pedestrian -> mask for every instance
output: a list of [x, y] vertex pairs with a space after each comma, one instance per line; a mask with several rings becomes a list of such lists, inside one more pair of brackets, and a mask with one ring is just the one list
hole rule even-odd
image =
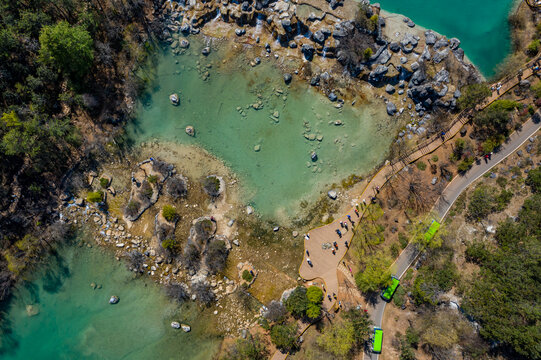
[[306, 252], [307, 256], [309, 256], [309, 251], [307, 249]]
[[334, 248], [332, 251], [333, 255], [336, 255], [336, 252]]
[[305, 234], [304, 237], [307, 242], [310, 238], [309, 234]]
[[349, 248], [348, 242], [346, 240], [345, 242], [345, 247], [348, 248]]
[[339, 303], [339, 308], [342, 308], [342, 305], [340, 300]]
[[331, 296], [329, 295], [327, 295], [328, 299], [328, 300], [332, 302]]
[[356, 208], [355, 211], [355, 213], [357, 217], [361, 216], [359, 214], [359, 212]]
[[343, 265], [346, 266], [345, 260], [344, 262], [343, 260]]
[[325, 287], [323, 285], [323, 291], [325, 294], [326, 291]]
[[341, 227], [344, 228], [344, 223], [341, 221], [339, 222]]
[[351, 217], [348, 213], [347, 217], [350, 222], [352, 221]]
[[308, 259], [308, 263], [310, 267], [313, 267], [313, 265], [311, 261], [309, 260]]
[[347, 232], [349, 230], [348, 227], [347, 223], [344, 223], [344, 227], [346, 230]]
[[366, 202], [364, 198], [362, 201], [364, 206], [366, 207]]
[[311, 261], [309, 257], [307, 257], [307, 262], [310, 263]]
[[380, 189], [379, 186], [376, 186], [376, 193], [380, 194], [379, 193]]
[[253, 278], [254, 274], [253, 270], [250, 270], [250, 274], [251, 274]]
[[333, 298], [336, 299], [337, 299], [337, 297], [335, 293], [333, 293]]
[[337, 242], [335, 241], [334, 243], [333, 241], [333, 245], [336, 249], [337, 247]]

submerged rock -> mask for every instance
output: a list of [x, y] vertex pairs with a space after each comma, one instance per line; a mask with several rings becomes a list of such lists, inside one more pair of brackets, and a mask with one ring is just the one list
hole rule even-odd
[[110, 304], [117, 304], [119, 301], [119, 297], [114, 295], [112, 296], [111, 297], [109, 301]]
[[396, 105], [392, 102], [389, 101], [386, 106], [386, 110], [388, 114], [388, 115], [392, 116], [396, 113], [397, 109]]
[[194, 135], [195, 137], [195, 130], [193, 126], [190, 125], [185, 128], [185, 130], [186, 134], [193, 137]]
[[204, 47], [201, 52], [202, 54], [202, 55], [206, 56], [210, 54], [211, 50], [210, 47]]
[[172, 322], [171, 323], [171, 327], [175, 329], [180, 329], [181, 325], [179, 322], [174, 321]]
[[327, 195], [333, 200], [336, 200], [337, 198], [337, 192], [334, 190], [330, 190]]
[[180, 101], [178, 94], [174, 93], [170, 95], [169, 98], [172, 104], [172, 105], [177, 106], [179, 105]]
[[292, 81], [292, 75], [288, 73], [286, 73], [285, 75], [284, 73], [283, 79], [284, 77], [284, 81], [287, 85], [288, 84]]

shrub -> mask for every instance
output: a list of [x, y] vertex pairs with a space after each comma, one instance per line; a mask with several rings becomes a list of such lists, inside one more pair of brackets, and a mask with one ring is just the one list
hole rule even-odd
[[156, 184], [158, 180], [158, 176], [156, 175], [149, 175], [147, 178], [148, 182], [152, 184]]
[[215, 176], [209, 176], [205, 178], [203, 182], [203, 186], [205, 190], [210, 196], [215, 197], [219, 196], [220, 192], [220, 180]]
[[177, 243], [175, 238], [174, 237], [170, 237], [163, 240], [161, 244], [164, 249], [169, 250], [174, 250], [176, 247]]
[[426, 169], [427, 165], [422, 161], [418, 161], [416, 164], [417, 168], [421, 171], [424, 171]]
[[264, 315], [266, 319], [273, 322], [277, 322], [283, 320], [285, 317], [287, 313], [286, 309], [280, 301], [278, 301], [272, 300], [267, 307], [267, 310]]
[[208, 269], [211, 274], [216, 274], [224, 269], [227, 261], [228, 251], [225, 242], [222, 240], [215, 240], [210, 243], [208, 247], [207, 254], [205, 260]]
[[154, 191], [152, 187], [149, 182], [145, 179], [146, 180], [143, 180], [141, 187], [141, 194], [145, 197], [150, 200], [152, 196]]
[[304, 286], [298, 286], [290, 295], [287, 299], [285, 303], [286, 309], [295, 317], [300, 317], [304, 315], [309, 305], [309, 301], [306, 294], [307, 290]]
[[462, 173], [463, 173], [470, 169], [474, 162], [474, 158], [472, 157], [467, 157], [462, 161], [460, 162], [457, 168], [458, 171]]
[[307, 317], [311, 319], [316, 319], [320, 316], [321, 310], [321, 306], [313, 303], [310, 303], [308, 306], [306, 313]]
[[432, 161], [434, 162], [438, 162], [439, 159], [437, 155], [433, 155], [431, 158]]
[[402, 248], [403, 249], [408, 245], [409, 241], [408, 237], [403, 233], [401, 232], [398, 233], [398, 238], [400, 245]]
[[317, 304], [321, 304], [323, 300], [323, 292], [319, 287], [315, 286], [310, 286], [307, 290], [306, 295], [308, 300], [312, 303]]
[[95, 192], [89, 192], [87, 195], [87, 201], [93, 203], [99, 203], [103, 201], [103, 192], [100, 190], [99, 190]]
[[106, 178], [100, 178], [99, 183], [100, 181], [100, 186], [103, 188], [107, 188], [109, 184], [109, 180]]
[[253, 280], [253, 275], [248, 270], [244, 270], [242, 274], [242, 279], [249, 283]]
[[541, 189], [541, 167], [537, 167], [537, 168], [532, 170], [528, 172], [528, 175], [525, 181], [526, 185], [530, 186], [532, 192], [534, 193], [538, 193]]
[[173, 206], [169, 205], [165, 205], [162, 209], [162, 214], [165, 219], [170, 222], [172, 222], [178, 219], [178, 215], [175, 208]]
[[495, 210], [498, 211], [502, 211], [506, 208], [513, 196], [513, 192], [502, 189], [500, 193], [495, 198], [495, 202], [496, 202], [495, 206]]
[[541, 98], [541, 81], [540, 81], [533, 85], [531, 85], [531, 89], [534, 93], [536, 98]]
[[493, 190], [487, 186], [482, 185], [477, 187], [474, 191], [472, 195], [467, 209], [468, 213], [467, 215], [470, 220], [480, 221], [482, 219], [486, 218], [494, 210], [493, 206], [494, 200]]
[[528, 45], [527, 50], [527, 54], [530, 56], [535, 56], [539, 51], [541, 47], [541, 43], [539, 39], [535, 39]]
[[185, 181], [181, 178], [177, 176], [176, 176], [169, 178], [166, 184], [166, 190], [167, 192], [172, 198], [177, 199], [186, 196], [187, 192], [187, 185]]
[[276, 325], [272, 326], [270, 333], [271, 340], [279, 350], [286, 351], [286, 352], [290, 351], [296, 347], [296, 340], [297, 326], [294, 322], [293, 324]]
[[482, 242], [478, 241], [474, 241], [467, 246], [465, 253], [466, 260], [470, 262], [478, 264], [488, 259], [489, 253], [485, 246]]
[[405, 298], [406, 292], [403, 286], [399, 286], [396, 290], [396, 291], [393, 297], [393, 303], [398, 307], [402, 307], [405, 303]]
[[480, 103], [487, 97], [491, 95], [491, 91], [489, 87], [486, 83], [479, 83], [475, 84], [469, 85], [462, 89], [462, 95], [458, 100], [458, 104], [460, 109], [472, 108], [476, 105]]
[[366, 48], [363, 53], [363, 57], [365, 60], [369, 60], [373, 54], [373, 50], [370, 48]]
[[132, 200], [128, 202], [128, 203], [125, 210], [126, 215], [132, 217], [136, 215], [138, 213], [140, 206], [139, 202], [135, 201], [136, 200]]
[[501, 176], [500, 176], [496, 179], [496, 183], [502, 188], [505, 188], [508, 182], [508, 181], [505, 177]]
[[247, 339], [237, 339], [234, 345], [228, 348], [227, 353], [220, 360], [243, 360], [247, 359], [254, 360], [263, 360], [268, 359], [269, 352], [266, 346], [263, 338], [259, 335], [252, 336], [250, 334]]

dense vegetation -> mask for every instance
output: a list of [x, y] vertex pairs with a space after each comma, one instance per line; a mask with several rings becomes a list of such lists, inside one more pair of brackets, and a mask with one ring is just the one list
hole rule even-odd
[[479, 264], [480, 272], [466, 291], [463, 307], [473, 318], [481, 324], [480, 334], [488, 340], [497, 342], [523, 356], [532, 359], [541, 359], [541, 328], [539, 324], [539, 299], [541, 299], [541, 290], [539, 286], [539, 275], [541, 271], [541, 195], [537, 193], [526, 199], [518, 215], [518, 221], [507, 220], [499, 225], [496, 235], [497, 246], [493, 248], [480, 243], [471, 244], [467, 252], [468, 259]]
[[[130, 103], [144, 84], [144, 80], [136, 75], [135, 69], [145, 58], [152, 46], [152, 33], [159, 33], [161, 25], [147, 21], [150, 3], [139, 0], [95, 0], [85, 1], [63, 0], [33, 0], [29, 1], [0, 0], [0, 231], [1, 249], [3, 254], [27, 233], [36, 233], [31, 238], [37, 240], [19, 252], [19, 258], [30, 260], [29, 249], [35, 246], [40, 247], [38, 239], [48, 233], [42, 229], [51, 223], [58, 196], [66, 190], [67, 182], [61, 178], [88, 156], [90, 147], [104, 142], [115, 124], [120, 123], [130, 114]], [[94, 144], [82, 141], [88, 131], [92, 131]], [[89, 193], [89, 201], [100, 202], [100, 193]], [[4, 256], [0, 258], [0, 271], [5, 271]]]

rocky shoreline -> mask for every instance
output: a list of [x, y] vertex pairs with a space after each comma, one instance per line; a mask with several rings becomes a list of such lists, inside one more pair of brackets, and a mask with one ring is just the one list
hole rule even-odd
[[[190, 34], [204, 33], [209, 36], [229, 36], [242, 43], [261, 49], [261, 56], [277, 58], [295, 56], [301, 61], [293, 75], [285, 70], [284, 80], [287, 84], [299, 77], [303, 79], [324, 93], [330, 101], [342, 106], [347, 98], [348, 89], [340, 89], [334, 80], [346, 76], [359, 82], [366, 93], [373, 93], [386, 104], [387, 111], [390, 116], [404, 115], [411, 122], [410, 127], [422, 128], [417, 134], [422, 134], [430, 117], [426, 115], [437, 109], [448, 111], [455, 110], [461, 87], [469, 83], [482, 81], [483, 77], [467, 59], [457, 38], [448, 39], [430, 30], [419, 31], [409, 18], [381, 11], [379, 4], [370, 5], [366, 0], [360, 4], [350, 1], [328, 3], [321, 0], [287, 1], [256, 1], [232, 2], [225, 0], [218, 2], [197, 0], [189, 2], [165, 1], [160, 15], [166, 26], [163, 36], [166, 43], [170, 43], [174, 54], [179, 54], [178, 43], [187, 41]], [[404, 26], [397, 27], [396, 18], [400, 18]], [[254, 67], [262, 58], [256, 57]]]

